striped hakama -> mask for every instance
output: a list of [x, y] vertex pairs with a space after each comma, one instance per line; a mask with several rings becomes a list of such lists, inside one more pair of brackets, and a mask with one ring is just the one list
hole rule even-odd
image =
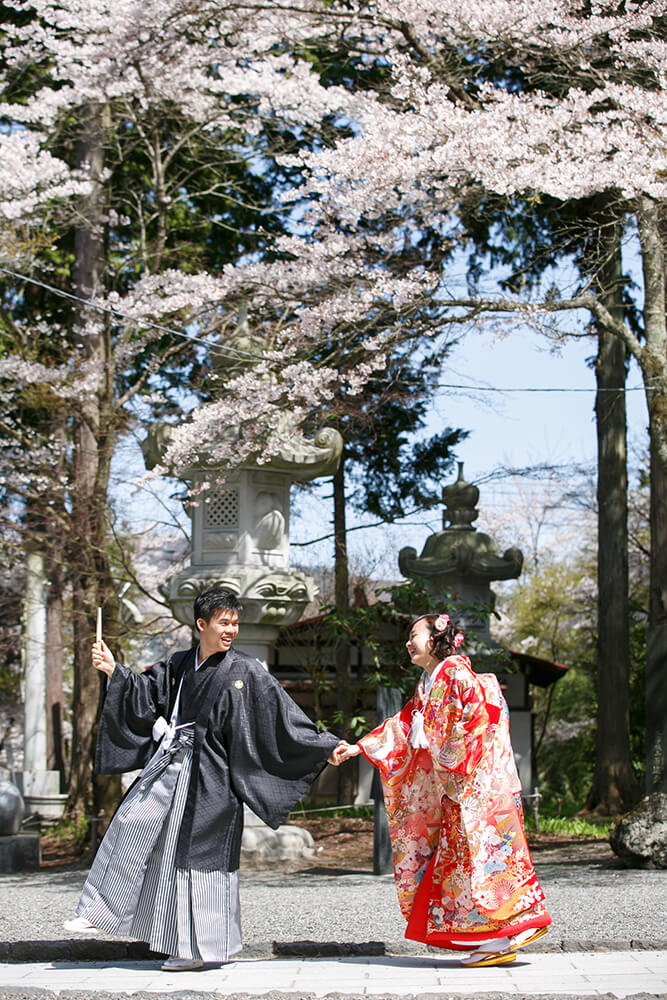
[[159, 747], [117, 810], [102, 841], [83, 889], [76, 914], [101, 930], [146, 941], [154, 952], [213, 963], [225, 961], [242, 948], [238, 871], [179, 869], [175, 865], [176, 849], [190, 783], [194, 729], [193, 724], [179, 729], [171, 745], [165, 750]]

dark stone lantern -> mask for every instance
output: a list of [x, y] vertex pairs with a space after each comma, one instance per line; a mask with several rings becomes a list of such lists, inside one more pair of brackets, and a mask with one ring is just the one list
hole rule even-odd
[[420, 556], [413, 547], [403, 548], [399, 553], [399, 567], [405, 577], [422, 580], [430, 593], [436, 596], [448, 594], [457, 606], [455, 619], [466, 629], [469, 651], [480, 643], [487, 647], [491, 645], [489, 619], [495, 605], [495, 594], [489, 585], [492, 581], [518, 578], [522, 568], [523, 556], [519, 548], [511, 547], [500, 555], [492, 538], [474, 527], [473, 523], [478, 517], [479, 488], [465, 481], [463, 474], [463, 463], [458, 463], [458, 477], [456, 482], [443, 488], [443, 529], [429, 537]]

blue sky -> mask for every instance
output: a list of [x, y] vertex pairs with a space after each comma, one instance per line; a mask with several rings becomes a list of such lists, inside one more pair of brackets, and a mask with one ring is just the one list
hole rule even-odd
[[[536, 330], [508, 320], [489, 321], [486, 329], [467, 331], [447, 357], [442, 383], [467, 386], [471, 389], [442, 389], [436, 400], [427, 430], [430, 435], [447, 426], [465, 428], [470, 434], [457, 450], [457, 459], [464, 462], [464, 478], [481, 486], [479, 526], [495, 536], [494, 522], [505, 524], [504, 544], [516, 544], [515, 536], [507, 538], [508, 513], [516, 508], [517, 481], [497, 473], [504, 468], [522, 468], [548, 463], [560, 466], [577, 465], [590, 472], [590, 481], [594, 484], [596, 463], [595, 376], [589, 362], [596, 352], [596, 338], [582, 335], [590, 316], [583, 312], [558, 314], [554, 321], [562, 332], [576, 333], [563, 339], [557, 346]], [[348, 537], [352, 559], [370, 566], [376, 562], [379, 575], [398, 575], [396, 558], [401, 546], [412, 545], [419, 553], [429, 533], [441, 528], [441, 507], [395, 526], [353, 531]], [[633, 460], [647, 448], [647, 411], [640, 373], [632, 361], [627, 382], [628, 443], [631, 480]], [[331, 516], [330, 502], [313, 498], [297, 500], [291, 538], [300, 543], [325, 533]], [[642, 269], [636, 235], [629, 230], [623, 248], [623, 267], [633, 279], [638, 308], [642, 307]], [[575, 268], [564, 265], [545, 275], [543, 293], [553, 283], [565, 298], [579, 289], [580, 277]], [[448, 294], [467, 294], [466, 260], [463, 254], [455, 259], [447, 275]], [[293, 550], [295, 560], [322, 562], [331, 560], [331, 541]], [[493, 269], [483, 276], [480, 292], [495, 296], [501, 271]], [[349, 524], [367, 524], [369, 519], [352, 515]], [[540, 487], [535, 485], [533, 495], [538, 504]], [[535, 392], [536, 387], [551, 391]]]
[[[443, 382], [486, 387], [572, 389], [586, 391], [514, 392], [442, 390], [435, 403], [428, 430], [432, 434], [444, 425], [463, 427], [471, 432], [457, 450], [457, 458], [464, 462], [464, 477], [481, 485], [480, 505], [486, 530], [492, 530], [494, 519], [499, 519], [512, 503], [515, 486], [508, 477], [484, 481], [499, 467], [524, 467], [546, 462], [558, 465], [578, 464], [589, 469], [594, 477], [596, 454], [594, 373], [585, 361], [596, 351], [594, 339], [581, 337], [568, 340], [557, 352], [551, 351], [545, 339], [532, 330], [518, 329], [505, 339], [497, 340], [492, 333], [468, 333], [449, 357]], [[441, 526], [441, 508], [398, 525], [350, 532], [350, 548], [354, 565], [377, 562], [381, 575], [390, 574], [400, 548], [410, 544], [420, 551], [428, 534]], [[330, 500], [314, 496], [297, 498], [291, 536], [295, 543], [318, 537], [330, 530]], [[640, 449], [646, 445], [646, 407], [643, 391], [627, 392], [630, 447]], [[331, 560], [331, 541], [307, 547], [294, 547], [293, 561], [312, 563]], [[640, 375], [633, 363], [628, 381], [630, 387], [641, 386]], [[352, 515], [349, 522], [354, 525], [367, 524], [370, 518]]]
[[[448, 393], [437, 405], [443, 416], [471, 429], [470, 437], [460, 446], [460, 458], [465, 461], [467, 479], [477, 479], [498, 464], [519, 466], [541, 461], [595, 463], [594, 374], [586, 362], [595, 352], [595, 342], [590, 338], [571, 339], [556, 353], [551, 351], [543, 338], [529, 330], [519, 330], [503, 341], [494, 341], [491, 334], [472, 334], [455, 350], [451, 360], [453, 372], [462, 374], [459, 382], [486, 383], [493, 387], [554, 389], [583, 391], [519, 392], [481, 392], [469, 394], [459, 391]], [[627, 396], [630, 437], [642, 437], [647, 423], [645, 399], [642, 391], [630, 391]], [[633, 364], [627, 386], [641, 386], [639, 373]]]

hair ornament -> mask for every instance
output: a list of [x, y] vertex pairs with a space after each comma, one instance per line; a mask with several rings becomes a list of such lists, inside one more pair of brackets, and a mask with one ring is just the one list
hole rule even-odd
[[449, 615], [444, 614], [439, 614], [434, 623], [434, 630], [440, 632], [444, 630], [450, 621]]
[[457, 632], [452, 641], [452, 646], [454, 650], [458, 648], [463, 642], [465, 638], [464, 632]]

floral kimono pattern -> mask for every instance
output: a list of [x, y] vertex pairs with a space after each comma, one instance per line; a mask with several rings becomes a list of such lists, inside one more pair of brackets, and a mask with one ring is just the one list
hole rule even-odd
[[430, 677], [424, 674], [411, 701], [396, 715], [358, 742], [364, 754], [380, 772], [392, 843], [395, 877], [400, 907], [408, 923], [405, 937], [441, 947], [467, 951], [479, 942], [550, 924], [551, 919], [543, 904], [544, 896], [536, 876], [524, 834], [519, 780], [510, 742], [509, 712], [495, 674], [475, 674], [467, 657], [456, 655], [445, 660]]

